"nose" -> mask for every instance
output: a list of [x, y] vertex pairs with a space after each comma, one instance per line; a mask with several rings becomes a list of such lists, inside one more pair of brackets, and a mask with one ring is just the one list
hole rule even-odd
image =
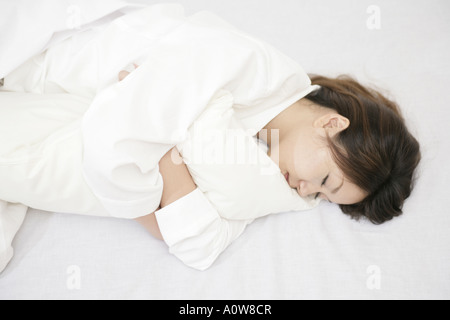
[[317, 188], [316, 188], [310, 183], [306, 181], [302, 180], [300, 180], [297, 189], [298, 193], [301, 197], [305, 197], [309, 196], [318, 192]]

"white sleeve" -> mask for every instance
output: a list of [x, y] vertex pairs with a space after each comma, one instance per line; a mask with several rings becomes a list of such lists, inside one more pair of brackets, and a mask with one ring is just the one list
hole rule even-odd
[[198, 270], [204, 270], [211, 266], [216, 259], [227, 247], [230, 243], [236, 239], [253, 220], [229, 220], [221, 218], [217, 211], [210, 203], [203, 193], [198, 188], [187, 195], [179, 199], [155, 213], [161, 232], [165, 241], [169, 247], [169, 251], [187, 265]]
[[[118, 26], [114, 36], [110, 40], [120, 39], [124, 29], [128, 33], [135, 28], [136, 32], [149, 47], [144, 62], [125, 79], [106, 88], [97, 95], [83, 119], [83, 134], [84, 152], [83, 167], [85, 179], [92, 190], [112, 216], [134, 218], [145, 215], [157, 209], [162, 195], [163, 181], [159, 173], [158, 163], [164, 154], [187, 137], [187, 130], [219, 90], [228, 90], [233, 96], [235, 107], [242, 109], [251, 105], [263, 109], [289, 102], [310, 86], [310, 80], [300, 67], [264, 43], [249, 37], [232, 28], [209, 26], [200, 19], [173, 18], [167, 19], [164, 29], [171, 31], [162, 35], [157, 27], [147, 28], [145, 23], [137, 23], [135, 17], [128, 26], [126, 18]], [[148, 20], [145, 15], [147, 11], [142, 10], [142, 21]], [[166, 26], [173, 24], [173, 29]]]

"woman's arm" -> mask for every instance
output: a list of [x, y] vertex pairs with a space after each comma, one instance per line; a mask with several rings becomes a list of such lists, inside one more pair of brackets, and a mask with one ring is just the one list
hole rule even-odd
[[[163, 193], [159, 209], [164, 207], [195, 190], [196, 186], [187, 168], [182, 159], [182, 157], [176, 147], [174, 147], [165, 154], [161, 159], [159, 163], [159, 171], [163, 179]], [[135, 219], [143, 224], [156, 231], [157, 228], [150, 227], [157, 223], [153, 213], [144, 217], [150, 217], [146, 219], [142, 219], [142, 217]], [[118, 75], [119, 81], [121, 81], [131, 73], [125, 70], [121, 70]], [[135, 69], [139, 67], [137, 64], [133, 63]]]
[[[158, 210], [164, 207], [195, 190], [196, 186], [176, 147], [174, 147], [165, 154], [161, 159], [159, 163], [159, 171], [163, 179], [163, 191], [160, 205]], [[154, 212], [152, 213], [135, 219], [157, 239], [163, 240]], [[118, 75], [119, 81], [121, 81], [131, 73], [123, 69]], [[139, 67], [137, 64], [133, 64], [135, 69]]]
[[[163, 192], [159, 209], [164, 207], [184, 196], [195, 190], [196, 186], [176, 147], [174, 147], [162, 157], [159, 163], [159, 171], [163, 179]], [[134, 219], [142, 225], [157, 239], [164, 240], [159, 229], [154, 212], [150, 214], [142, 217]]]
[[176, 147], [174, 147], [162, 157], [159, 163], [159, 171], [163, 178], [163, 192], [161, 202], [161, 208], [165, 207], [173, 202], [195, 190], [196, 186], [190, 174], [186, 165], [183, 161], [181, 156]]
[[140, 223], [152, 236], [160, 240], [163, 240], [163, 238], [157, 222], [156, 219], [155, 212], [151, 213], [151, 214], [137, 218], [134, 220]]

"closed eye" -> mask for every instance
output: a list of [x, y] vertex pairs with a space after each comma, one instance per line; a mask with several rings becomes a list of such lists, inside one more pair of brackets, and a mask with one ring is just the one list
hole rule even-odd
[[[321, 186], [324, 186], [326, 183], [328, 179], [329, 175], [329, 173], [322, 181]], [[316, 199], [320, 196], [320, 192], [319, 192], [315, 195], [314, 199]]]

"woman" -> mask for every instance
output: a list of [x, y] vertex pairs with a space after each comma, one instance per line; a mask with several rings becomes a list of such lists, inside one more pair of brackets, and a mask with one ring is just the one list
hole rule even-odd
[[[397, 105], [376, 91], [365, 88], [352, 78], [345, 76], [334, 79], [321, 76], [311, 76], [312, 84], [321, 85], [319, 89], [300, 99], [273, 118], [257, 135], [267, 130], [261, 137], [267, 144], [269, 156], [276, 155], [277, 162], [290, 187], [295, 188], [301, 197], [312, 196], [339, 204], [343, 212], [355, 219], [364, 217], [375, 224], [380, 224], [402, 214], [403, 201], [410, 195], [413, 184], [413, 174], [420, 160], [419, 144], [408, 131]], [[210, 265], [216, 256], [210, 252], [192, 253], [192, 246], [188, 243], [194, 239], [206, 244], [213, 241], [202, 236], [210, 231], [214, 234], [214, 241], [221, 237], [216, 231], [222, 229], [215, 225], [211, 227], [201, 227], [201, 232], [182, 234], [179, 229], [173, 227], [173, 220], [186, 221], [184, 227], [188, 228], [193, 223], [181, 215], [186, 215], [194, 221], [201, 216], [188, 215], [196, 209], [205, 213], [209, 211], [215, 212], [215, 208], [209, 208], [202, 197], [193, 198], [197, 188], [186, 165], [179, 159], [174, 158], [178, 153], [169, 152], [160, 160], [160, 170], [165, 182], [161, 202], [161, 209], [157, 213], [137, 218], [155, 237], [171, 242], [171, 249], [182, 261], [198, 260], [200, 256], [205, 266], [197, 266], [200, 270]], [[243, 231], [246, 221], [226, 229], [228, 238], [219, 246], [220, 252]], [[164, 238], [158, 226], [158, 221], [163, 222], [166, 233]], [[277, 139], [272, 142], [270, 130], [277, 130]], [[119, 75], [120, 80], [124, 79], [129, 73], [123, 70]], [[178, 200], [177, 204], [173, 209], [168, 205]], [[176, 231], [175, 240], [170, 239], [173, 235]], [[209, 261], [205, 262], [203, 257], [209, 257]], [[186, 244], [190, 250], [186, 254]]]
[[[186, 138], [185, 131], [212, 100], [220, 88], [232, 93], [235, 112], [246, 126], [267, 143], [269, 156], [275, 158], [289, 186], [297, 190], [300, 196], [321, 198], [339, 204], [344, 212], [355, 218], [364, 216], [374, 223], [382, 223], [400, 214], [403, 201], [410, 195], [414, 171], [420, 158], [418, 142], [409, 134], [395, 104], [376, 92], [368, 90], [349, 78], [330, 79], [316, 76], [309, 79], [300, 66], [271, 47], [240, 32], [214, 16], [204, 13], [185, 19], [179, 7], [163, 5], [152, 7], [126, 16], [105, 27], [75, 36], [31, 60], [5, 78], [4, 90], [40, 93], [26, 98], [31, 106], [36, 100], [49, 98], [66, 120], [51, 145], [56, 147], [37, 155], [25, 147], [25, 160], [17, 161], [15, 145], [5, 149], [1, 170], [2, 181], [6, 181], [0, 189], [0, 199], [12, 203], [19, 203], [42, 210], [116, 216], [137, 219], [154, 235], [165, 240], [171, 252], [188, 265], [200, 269], [208, 268], [228, 244], [241, 234], [251, 219], [233, 220], [223, 219], [196, 186], [185, 163], [172, 158], [179, 152], [173, 147]], [[121, 72], [122, 81], [116, 84], [118, 71], [130, 61], [141, 65], [130, 74]], [[262, 133], [277, 131], [279, 139], [271, 140], [272, 135]], [[60, 107], [70, 106], [65, 114]], [[15, 98], [11, 93], [3, 99]]]
[[[402, 214], [402, 204], [409, 196], [413, 187], [415, 170], [420, 160], [419, 144], [406, 128], [405, 123], [396, 104], [375, 91], [364, 87], [348, 76], [339, 77], [334, 79], [320, 76], [312, 76], [312, 83], [320, 85], [320, 89], [300, 100], [279, 114], [265, 126], [264, 130], [279, 130], [279, 139], [275, 145], [268, 139], [269, 154], [277, 148], [280, 167], [290, 186], [298, 191], [299, 195], [303, 197], [312, 195], [338, 204], [344, 213], [355, 219], [366, 218], [374, 224], [380, 224]], [[171, 199], [165, 200], [172, 192], [182, 192], [175, 199], [193, 191], [196, 187], [185, 164], [174, 165], [167, 154], [162, 160], [162, 173], [176, 175], [178, 183], [174, 190], [170, 190], [170, 183], [163, 194], [162, 207], [172, 203]], [[139, 219], [155, 236], [162, 239], [154, 214]], [[305, 150], [308, 150], [309, 157], [305, 157]]]

